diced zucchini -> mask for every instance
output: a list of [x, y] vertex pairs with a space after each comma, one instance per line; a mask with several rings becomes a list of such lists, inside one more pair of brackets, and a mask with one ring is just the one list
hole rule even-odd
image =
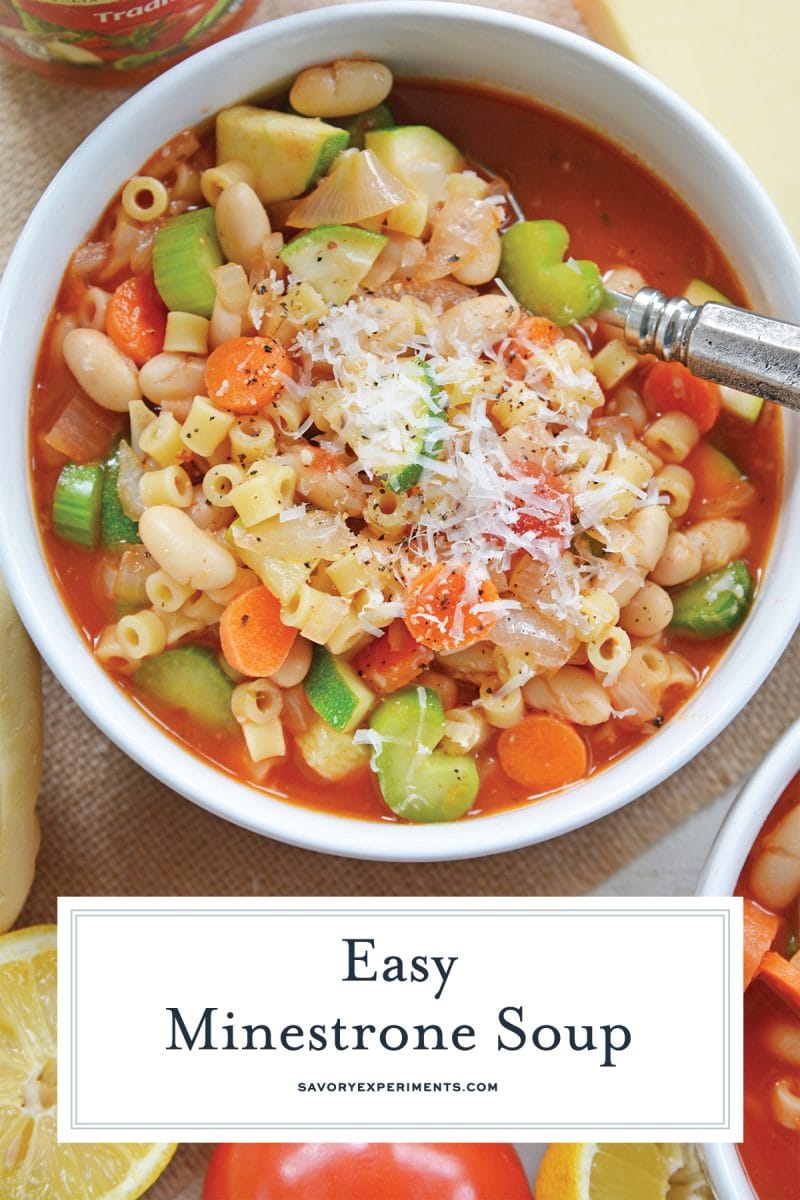
[[309, 283], [330, 304], [343, 304], [352, 296], [387, 242], [386, 236], [358, 228], [339, 225], [329, 225], [318, 227], [296, 238], [283, 247], [279, 255], [290, 271], [299, 281]]
[[[445, 406], [443, 391], [434, 378], [428, 364], [422, 359], [401, 360], [395, 364], [405, 374], [420, 385], [420, 393], [415, 405], [416, 424], [407, 428], [408, 442], [405, 453], [410, 461], [421, 454], [434, 459], [441, 452], [442, 438], [435, 435], [436, 426], [440, 423]], [[395, 493], [405, 492], [415, 485], [421, 477], [422, 465], [417, 462], [409, 461], [408, 465], [394, 471], [386, 476], [387, 486]]]
[[386, 104], [381, 104], [363, 112], [347, 118], [336, 119], [332, 123], [345, 129], [349, 137], [349, 146], [364, 150], [366, 144], [365, 139], [367, 134], [376, 130], [383, 130], [394, 127], [395, 123], [392, 112]]
[[206, 646], [188, 644], [170, 649], [143, 661], [135, 673], [134, 680], [137, 686], [160, 701], [181, 709], [207, 726], [232, 730], [237, 727], [231, 711], [231, 697], [234, 685], [222, 668], [215, 654]]
[[325, 647], [317, 645], [314, 649], [311, 666], [303, 682], [303, 686], [309, 703], [323, 720], [334, 729], [342, 733], [350, 733], [356, 728], [374, 705], [375, 697], [348, 663], [329, 652]]
[[436, 749], [444, 734], [445, 718], [439, 695], [431, 689], [411, 686], [401, 690], [384, 700], [376, 710], [370, 724], [380, 743], [373, 760], [382, 794], [389, 808], [398, 815], [416, 822], [437, 822], [454, 820], [464, 815], [473, 804], [479, 788], [479, 777], [474, 760], [466, 755], [450, 755]]
[[563, 225], [553, 220], [520, 221], [502, 234], [502, 254], [498, 274], [521, 304], [532, 313], [544, 316], [560, 326], [585, 319], [600, 307], [604, 294], [603, 284], [597, 265], [589, 260], [564, 259], [569, 243], [569, 233]]
[[104, 470], [102, 464], [79, 464], [66, 463], [60, 472], [53, 498], [52, 519], [54, 532], [62, 539], [90, 548], [96, 548], [100, 541], [101, 512]]
[[308, 190], [327, 170], [333, 161], [348, 145], [348, 131], [313, 118], [246, 105], [239, 105], [219, 112], [216, 122], [217, 155], [219, 163], [234, 158], [245, 161], [255, 172], [255, 189], [263, 203], [272, 203], [296, 197]]
[[154, 238], [152, 254], [153, 269], [156, 288], [168, 309], [210, 318], [216, 297], [216, 289], [210, 272], [225, 262], [217, 236], [214, 210], [208, 207], [170, 217]]
[[386, 219], [385, 228], [417, 237], [421, 235], [427, 222], [430, 203], [443, 190], [447, 175], [463, 170], [466, 163], [459, 150], [439, 133], [427, 126], [400, 126], [390, 129], [377, 129], [367, 133], [364, 140], [366, 148], [372, 150], [390, 171], [417, 194], [417, 198], [395, 208]]
[[732, 303], [724, 294], [705, 281], [695, 278], [690, 281], [684, 292], [684, 296], [693, 305], [700, 306], [708, 302], [727, 304]]
[[700, 578], [672, 594], [674, 610], [670, 628], [708, 638], [715, 637], [729, 632], [742, 622], [751, 604], [754, 590], [753, 580], [745, 563], [741, 560], [734, 560], [723, 568]]
[[750, 423], [756, 423], [764, 404], [764, 398], [738, 391], [722, 384], [719, 389], [723, 409], [740, 418]]
[[141, 542], [138, 532], [138, 522], [130, 518], [123, 510], [118, 491], [119, 461], [119, 451], [120, 439], [116, 439], [104, 467], [101, 508], [101, 533], [103, 545], [107, 547], [124, 544], [137, 544]]
[[336, 782], [366, 767], [369, 761], [369, 748], [363, 745], [355, 745], [350, 734], [340, 732], [321, 719], [316, 719], [301, 733], [296, 735], [295, 740], [302, 756], [307, 765], [324, 779]]

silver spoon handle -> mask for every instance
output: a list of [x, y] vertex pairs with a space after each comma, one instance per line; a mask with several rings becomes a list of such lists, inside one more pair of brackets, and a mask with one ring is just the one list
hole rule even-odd
[[733, 306], [711, 302], [698, 307], [681, 297], [669, 298], [655, 288], [642, 288], [632, 297], [607, 290], [607, 306], [597, 315], [600, 320], [623, 328], [626, 343], [639, 352], [653, 354], [666, 361], [677, 360], [699, 377], [772, 400], [800, 412], [800, 326], [776, 320]]

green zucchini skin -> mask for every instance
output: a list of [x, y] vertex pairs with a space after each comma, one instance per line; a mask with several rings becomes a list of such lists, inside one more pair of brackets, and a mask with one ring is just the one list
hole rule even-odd
[[674, 610], [670, 628], [680, 632], [689, 633], [702, 638], [713, 638], [732, 631], [742, 622], [750, 607], [754, 593], [754, 581], [744, 560], [734, 560], [725, 567], [699, 578], [690, 584], [672, 593]]
[[325, 647], [317, 645], [313, 649], [312, 662], [303, 684], [307, 699], [319, 716], [332, 728], [342, 733], [353, 732], [374, 703], [374, 696], [349, 664], [331, 653]]
[[143, 661], [134, 675], [134, 681], [139, 688], [165, 703], [184, 710], [206, 726], [229, 731], [237, 727], [231, 711], [231, 697], [234, 685], [222, 669], [216, 656], [210, 648], [196, 644], [187, 644], [167, 650]]

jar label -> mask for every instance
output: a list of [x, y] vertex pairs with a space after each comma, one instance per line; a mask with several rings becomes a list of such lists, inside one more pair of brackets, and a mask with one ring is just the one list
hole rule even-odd
[[3, 8], [0, 39], [14, 49], [36, 60], [87, 68], [109, 66], [121, 72], [146, 66], [164, 58], [191, 50], [193, 41], [203, 44], [213, 26], [223, 17], [229, 18], [243, 0], [108, 0], [104, 3], [97, 0], [7, 0]]

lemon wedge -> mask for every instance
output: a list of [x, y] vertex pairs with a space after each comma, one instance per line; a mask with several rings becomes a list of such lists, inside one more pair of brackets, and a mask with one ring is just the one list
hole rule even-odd
[[0, 1195], [5, 1200], [136, 1200], [157, 1179], [172, 1157], [176, 1146], [167, 1144], [58, 1144], [56, 1129], [57, 1076], [56, 1055], [56, 926], [36, 926], [0, 936]]
[[533, 1200], [635, 1200], [678, 1200], [712, 1200], [712, 1196], [692, 1146], [676, 1144], [635, 1143], [604, 1144], [582, 1143], [578, 1144], [552, 1144], [547, 1147], [536, 1180]]

